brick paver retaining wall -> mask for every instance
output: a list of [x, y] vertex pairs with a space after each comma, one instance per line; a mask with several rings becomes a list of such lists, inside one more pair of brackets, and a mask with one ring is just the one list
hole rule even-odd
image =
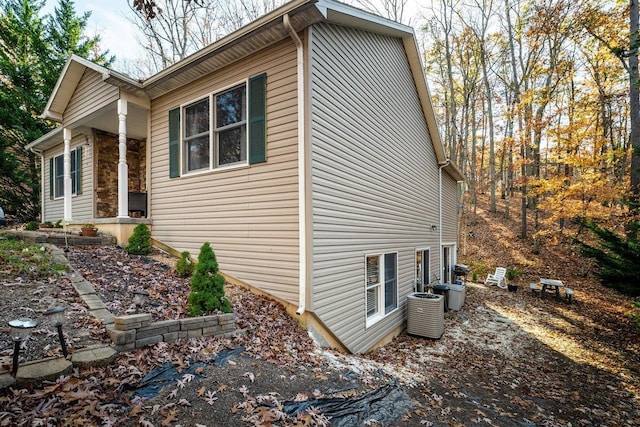
[[160, 342], [170, 342], [185, 338], [195, 338], [204, 336], [223, 337], [229, 337], [236, 332], [235, 314], [231, 313], [153, 322], [151, 314], [145, 313], [135, 314], [115, 317], [113, 327], [107, 329], [116, 350], [121, 351], [131, 350]]

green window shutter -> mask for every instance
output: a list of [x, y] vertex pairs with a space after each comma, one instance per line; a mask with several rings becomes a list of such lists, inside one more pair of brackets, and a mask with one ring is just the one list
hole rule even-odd
[[52, 201], [54, 198], [54, 159], [55, 158], [51, 157], [49, 163], [49, 193], [49, 197]]
[[76, 158], [75, 156], [76, 164], [75, 170], [76, 176], [76, 195], [82, 195], [82, 146], [78, 146], [76, 149]]
[[180, 108], [176, 108], [169, 111], [169, 174], [170, 178], [180, 177]]
[[266, 161], [266, 73], [249, 78], [249, 101], [248, 105], [249, 127], [249, 163], [252, 164]]

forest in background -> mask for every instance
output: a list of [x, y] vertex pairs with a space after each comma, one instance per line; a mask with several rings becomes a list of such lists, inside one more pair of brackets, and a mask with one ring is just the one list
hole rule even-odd
[[423, 30], [426, 48], [424, 57], [447, 151], [466, 176], [466, 193], [468, 202], [473, 208], [478, 193], [489, 193], [491, 211], [496, 212], [496, 197], [505, 199], [504, 215], [509, 217], [511, 209], [519, 209], [522, 215], [520, 236], [528, 237], [528, 221], [533, 223], [533, 245], [548, 233], [563, 228], [566, 220], [594, 220], [622, 226], [629, 218], [631, 197], [631, 138], [629, 76], [629, 3], [617, 1], [579, 1], [557, 0], [532, 1], [512, 0], [477, 0], [465, 3], [451, 0], [441, 0]]
[[[517, 208], [520, 215], [520, 237], [530, 240], [535, 254], [544, 241], [562, 236], [569, 225], [601, 225], [635, 241], [640, 183], [640, 152], [632, 149], [640, 146], [640, 102], [637, 83], [638, 7], [636, 0], [434, 0], [425, 6], [411, 0], [352, 0], [347, 3], [413, 27], [418, 39], [445, 149], [465, 177], [462, 205], [475, 212], [478, 194], [489, 194], [490, 212], [498, 213], [497, 198], [503, 199], [501, 214], [509, 219]], [[285, 3], [281, 0], [182, 0], [129, 0], [131, 21], [137, 29], [136, 39], [145, 49], [145, 55], [134, 64], [122, 64], [101, 49], [99, 37], [88, 37], [85, 32], [88, 15], [77, 16], [71, 0], [60, 0], [53, 16], [41, 16], [42, 0], [4, 0], [0, 14], [0, 149], [0, 206], [23, 222], [39, 216], [39, 166], [34, 153], [26, 152], [24, 146], [56, 126], [40, 117], [62, 67], [71, 52], [138, 77], [153, 74]]]

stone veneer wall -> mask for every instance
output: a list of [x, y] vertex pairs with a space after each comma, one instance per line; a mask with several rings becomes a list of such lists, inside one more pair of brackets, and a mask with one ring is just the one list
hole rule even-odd
[[[118, 136], [101, 130], [93, 129], [96, 194], [96, 217], [100, 218], [117, 217], [118, 202], [117, 198], [118, 180], [117, 172], [119, 155]], [[142, 140], [127, 139], [128, 188], [131, 192], [146, 192], [147, 188], [146, 181], [146, 142]]]
[[222, 337], [229, 337], [236, 333], [235, 314], [232, 313], [153, 322], [151, 314], [143, 313], [139, 314], [129, 315], [115, 317], [113, 329], [107, 328], [108, 332], [114, 345], [114, 349], [118, 351], [126, 351], [161, 342], [170, 342], [185, 338], [195, 338], [205, 336]]

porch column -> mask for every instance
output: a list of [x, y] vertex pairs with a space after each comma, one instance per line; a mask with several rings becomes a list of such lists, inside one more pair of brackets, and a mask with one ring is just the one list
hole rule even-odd
[[71, 129], [65, 127], [63, 130], [64, 149], [63, 154], [63, 174], [64, 198], [63, 202], [64, 209], [63, 214], [65, 222], [72, 221], [72, 189], [71, 166], [71, 152], [70, 147], [72, 136]]
[[128, 166], [126, 160], [126, 154], [127, 150], [126, 141], [126, 129], [127, 101], [120, 98], [117, 102], [117, 109], [119, 124], [119, 133], [118, 137], [119, 145], [118, 179], [118, 218], [128, 217]]

